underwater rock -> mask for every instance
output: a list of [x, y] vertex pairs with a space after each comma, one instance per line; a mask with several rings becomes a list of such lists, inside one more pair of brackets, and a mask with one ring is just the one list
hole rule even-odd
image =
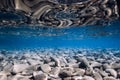
[[27, 77], [23, 76], [19, 74], [15, 75], [11, 80], [31, 80]]
[[74, 68], [74, 75], [84, 76], [83, 75], [85, 74], [85, 70], [83, 69], [78, 68]]
[[61, 70], [59, 74], [59, 77], [62, 78], [71, 77], [73, 74], [74, 73], [68, 70]]
[[42, 64], [39, 60], [27, 59], [28, 63], [33, 66], [35, 65]]
[[42, 64], [41, 66], [41, 70], [46, 73], [49, 73], [51, 71], [51, 67], [47, 64]]
[[120, 63], [112, 63], [111, 66], [113, 69], [120, 69]]
[[0, 80], [8, 80], [7, 76], [6, 75], [2, 75], [2, 77], [0, 74]]
[[27, 69], [28, 67], [29, 69], [29, 65], [27, 64], [14, 64], [13, 67], [13, 71], [11, 72], [16, 73], [18, 73], [23, 71]]
[[108, 76], [108, 73], [104, 72], [106, 71], [101, 70], [97, 71], [99, 72], [101, 76], [106, 77]]
[[81, 63], [79, 65], [80, 68], [90, 68], [89, 61], [84, 57], [85, 58], [81, 58], [80, 61]]
[[48, 80], [48, 76], [45, 74], [41, 72], [35, 72], [33, 73], [34, 79], [35, 80]]
[[93, 68], [100, 67], [102, 66], [102, 64], [98, 62], [93, 61], [90, 66]]
[[103, 80], [102, 76], [97, 72], [93, 72], [94, 79], [97, 80]]
[[54, 67], [56, 68], [52, 68], [52, 70], [50, 72], [50, 76], [52, 76], [54, 78], [58, 78], [59, 77], [60, 67]]
[[104, 77], [104, 80], [118, 80], [113, 77]]
[[73, 76], [71, 80], [82, 80], [84, 78], [81, 76], [74, 76], [74, 78]]
[[55, 57], [51, 57], [52, 60], [55, 61], [55, 65], [58, 67], [62, 66], [61, 65], [60, 60], [59, 59]]
[[106, 69], [106, 72], [110, 73], [110, 75], [116, 78], [117, 76], [117, 72], [113, 69]]
[[83, 80], [95, 80], [95, 79], [89, 76], [85, 76], [84, 75]]

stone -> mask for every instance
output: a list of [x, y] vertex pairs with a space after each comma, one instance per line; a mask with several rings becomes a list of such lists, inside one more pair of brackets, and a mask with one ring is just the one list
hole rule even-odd
[[89, 76], [85, 76], [84, 75], [83, 80], [95, 80], [95, 79]]
[[72, 76], [72, 72], [70, 71], [65, 70], [61, 70], [59, 74], [59, 77], [62, 78], [71, 77]]
[[104, 71], [100, 70], [97, 72], [99, 72], [101, 76], [105, 77], [109, 76], [107, 75], [109, 74]]
[[117, 76], [117, 72], [113, 69], [106, 69], [106, 72], [110, 73], [110, 75], [116, 78]]
[[80, 59], [81, 64], [80, 62], [79, 67], [84, 69], [85, 68], [89, 68], [90, 67], [89, 62], [85, 57], [84, 57]]
[[85, 74], [85, 70], [83, 69], [78, 68], [74, 68], [74, 75], [84, 76], [83, 75]]
[[29, 69], [29, 65], [27, 64], [14, 64], [13, 67], [13, 71], [11, 72], [16, 73], [18, 73], [23, 71], [27, 69], [28, 67]]
[[90, 66], [94, 68], [99, 67], [103, 66], [102, 65], [101, 63], [93, 61]]
[[52, 66], [50, 67], [55, 67], [55, 62], [51, 61], [53, 62], [49, 62], [48, 65]]
[[34, 72], [33, 74], [34, 80], [48, 80], [48, 76], [44, 73], [39, 71], [40, 72]]
[[91, 75], [93, 73], [93, 69], [91, 68], [87, 68], [85, 72], [86, 75]]
[[15, 75], [12, 79], [13, 80], [30, 80], [29, 77], [23, 76], [19, 74]]
[[118, 80], [116, 78], [112, 77], [104, 77], [104, 80]]
[[42, 64], [44, 63], [39, 61], [39, 60], [27, 59], [27, 60], [29, 64], [34, 66], [35, 65]]
[[4, 60], [4, 55], [0, 54], [0, 61]]
[[107, 64], [103, 64], [103, 68], [106, 69], [111, 69], [111, 66], [110, 65], [106, 63]]
[[112, 63], [111, 66], [112, 69], [120, 69], [120, 63]]
[[21, 74], [21, 75], [26, 76], [31, 76], [33, 72], [33, 70], [24, 70]]
[[50, 76], [56, 78], [58, 78], [59, 77], [60, 67], [56, 67], [52, 69], [50, 73]]
[[72, 78], [71, 77], [67, 77], [62, 80], [72, 80]]
[[59, 59], [53, 56], [54, 57], [50, 57], [52, 58], [50, 59], [54, 61], [56, 66], [59, 67], [61, 66], [60, 61]]
[[47, 64], [42, 64], [41, 66], [41, 70], [46, 73], [49, 73], [51, 71], [51, 67]]
[[4, 65], [3, 71], [6, 71], [11, 72], [13, 68], [13, 64], [9, 63], [5, 66]]
[[5, 75], [0, 75], [0, 80], [8, 80], [7, 76]]
[[82, 80], [84, 78], [81, 76], [73, 76], [71, 80]]
[[93, 72], [94, 79], [97, 80], [103, 80], [102, 76], [97, 72]]

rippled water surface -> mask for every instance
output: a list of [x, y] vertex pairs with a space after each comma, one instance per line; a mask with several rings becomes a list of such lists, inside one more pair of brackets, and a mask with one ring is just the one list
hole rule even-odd
[[62, 28], [51, 28], [35, 26], [29, 26], [25, 25], [17, 26], [0, 26], [0, 48], [3, 49], [10, 49], [14, 50], [18, 49], [39, 48], [43, 47], [48, 48], [55, 48], [68, 47], [72, 48], [76, 47], [85, 48], [120, 48], [120, 21], [116, 21], [111, 24], [112, 25], [104, 26], [84, 26], [80, 27]]

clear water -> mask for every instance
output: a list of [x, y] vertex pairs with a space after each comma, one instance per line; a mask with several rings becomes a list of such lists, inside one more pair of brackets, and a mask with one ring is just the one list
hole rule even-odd
[[53, 28], [39, 27], [22, 25], [17, 27], [11, 26], [0, 26], [0, 49], [13, 50], [26, 49], [43, 48], [64, 48], [62, 47], [69, 48], [118, 48], [116, 49], [120, 48], [120, 22], [119, 20], [114, 22], [110, 25], [106, 26], [91, 26], [75, 27], [67, 28], [57, 29]]

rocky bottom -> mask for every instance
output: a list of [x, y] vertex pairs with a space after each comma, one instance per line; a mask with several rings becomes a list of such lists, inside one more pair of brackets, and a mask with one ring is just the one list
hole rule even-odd
[[30, 50], [14, 51], [9, 51], [1, 50], [0, 53], [0, 80], [120, 80], [120, 50], [108, 49], [99, 49], [95, 50], [91, 49], [38, 49], [34, 50]]

